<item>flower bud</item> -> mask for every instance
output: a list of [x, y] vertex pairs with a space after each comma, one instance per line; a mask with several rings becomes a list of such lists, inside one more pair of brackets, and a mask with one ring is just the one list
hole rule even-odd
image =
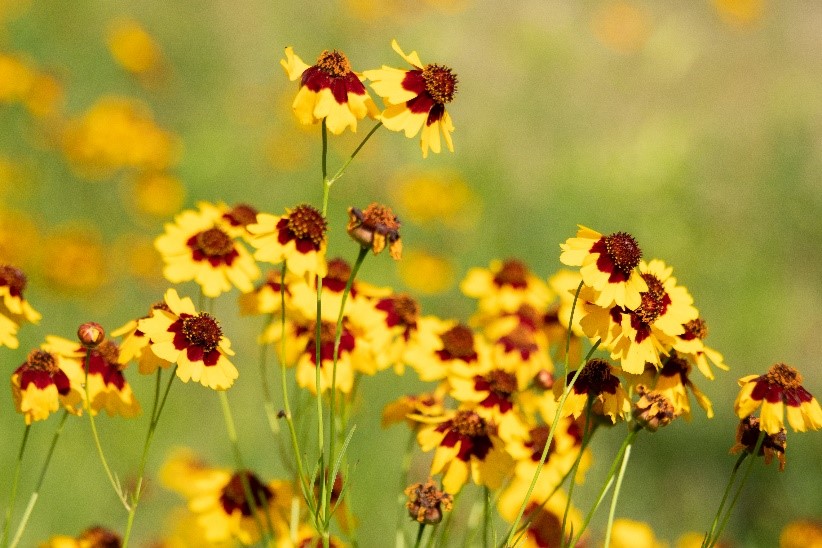
[[83, 346], [87, 348], [95, 348], [105, 340], [105, 331], [101, 325], [95, 322], [86, 322], [79, 327], [77, 333], [78, 338]]

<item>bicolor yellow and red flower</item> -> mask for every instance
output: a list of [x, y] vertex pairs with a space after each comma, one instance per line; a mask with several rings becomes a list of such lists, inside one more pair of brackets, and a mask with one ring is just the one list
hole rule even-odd
[[83, 372], [74, 361], [67, 360], [57, 354], [41, 349], [34, 349], [29, 354], [25, 362], [18, 367], [11, 376], [12, 394], [16, 410], [24, 416], [26, 424], [46, 419], [61, 407], [75, 414], [81, 414], [80, 405], [83, 399], [81, 392]]
[[[617, 374], [617, 369], [604, 360], [595, 358], [588, 361], [584, 366], [568, 395], [561, 416], [572, 416], [577, 419], [584, 411], [589, 399], [593, 399], [591, 410], [594, 414], [608, 417], [614, 424], [620, 417], [624, 419], [631, 409], [631, 401]], [[575, 370], [567, 374], [565, 382], [555, 382], [553, 389], [557, 399], [576, 374]]]
[[699, 317], [683, 325], [683, 332], [675, 337], [673, 348], [682, 356], [686, 357], [695, 364], [703, 375], [710, 380], [714, 380], [714, 375], [710, 365], [711, 363], [718, 368], [726, 371], [730, 369], [724, 362], [724, 358], [722, 354], [704, 344], [704, 340], [708, 334], [707, 324], [703, 318]]
[[15, 350], [19, 345], [16, 335], [20, 324], [24, 322], [38, 323], [41, 318], [41, 314], [34, 310], [23, 295], [27, 282], [27, 278], [21, 269], [8, 264], [0, 264], [0, 346], [6, 346]]
[[153, 374], [159, 368], [168, 368], [172, 363], [159, 357], [151, 349], [151, 343], [148, 336], [138, 328], [138, 321], [149, 318], [154, 308], [168, 311], [168, 307], [163, 301], [152, 305], [148, 316], [136, 320], [132, 320], [111, 333], [111, 337], [123, 337], [119, 347], [119, 362], [123, 368], [133, 360], [137, 361], [139, 373], [145, 375]]
[[460, 367], [465, 372], [486, 370], [490, 357], [490, 346], [482, 334], [475, 333], [469, 326], [453, 321], [444, 321], [430, 317], [421, 319], [421, 325], [432, 321], [433, 326], [425, 328], [424, 332], [433, 335], [418, 340], [406, 350], [405, 357], [408, 365], [412, 367], [422, 381], [434, 381], [443, 379], [450, 375], [454, 367]]
[[235, 353], [230, 349], [230, 341], [224, 336], [219, 323], [212, 315], [202, 312], [197, 312], [190, 298], [180, 298], [175, 289], [169, 289], [166, 293], [164, 299], [167, 309], [153, 307], [150, 317], [139, 320], [137, 328], [150, 339], [151, 350], [157, 357], [177, 365], [176, 374], [184, 383], [193, 380], [215, 390], [224, 390], [232, 386], [239, 374], [236, 368], [227, 358]]
[[493, 260], [487, 269], [476, 267], [470, 269], [460, 284], [460, 289], [466, 296], [477, 299], [478, 320], [503, 314], [516, 312], [524, 305], [528, 305], [537, 310], [545, 310], [554, 297], [546, 283], [532, 273], [522, 260], [508, 259], [504, 261]]
[[293, 110], [301, 124], [315, 124], [324, 120], [329, 131], [334, 134], [341, 134], [347, 127], [356, 133], [357, 121], [367, 116], [376, 118], [379, 112], [362, 82], [363, 78], [353, 71], [347, 57], [338, 50], [325, 50], [319, 56], [315, 65], [309, 66], [295, 54], [292, 47], [286, 47], [285, 52], [286, 58], [279, 61], [291, 81], [300, 80], [300, 87], [292, 105]]
[[760, 416], [761, 428], [769, 434], [775, 434], [784, 428], [784, 416], [786, 410], [788, 422], [794, 431], [801, 432], [822, 429], [822, 410], [818, 401], [804, 388], [802, 375], [795, 369], [783, 363], [777, 363], [771, 367], [766, 374], [745, 376], [738, 381], [741, 388], [734, 405], [738, 418], [744, 418], [750, 415], [761, 406]]
[[256, 249], [254, 256], [257, 260], [277, 264], [285, 262], [289, 271], [299, 276], [326, 276], [326, 260], [325, 262], [327, 221], [317, 209], [307, 204], [301, 204], [292, 209], [286, 209], [286, 213], [279, 217], [265, 213], [259, 213], [255, 224], [248, 225], [247, 229], [251, 235], [250, 242]]
[[453, 144], [451, 136], [454, 128], [451, 118], [445, 107], [454, 98], [457, 88], [457, 77], [450, 68], [437, 64], [423, 64], [415, 50], [406, 55], [394, 39], [392, 49], [414, 68], [408, 70], [398, 69], [383, 65], [381, 69], [369, 70], [363, 73], [376, 93], [383, 99], [386, 107], [379, 118], [387, 129], [394, 131], [404, 131], [406, 136], [412, 138], [421, 132], [421, 146], [423, 157], [427, 157], [429, 149], [436, 153], [441, 151], [440, 132], [447, 147], [453, 153]]
[[242, 243], [228, 232], [233, 230], [223, 218], [223, 209], [206, 203], [200, 203], [198, 211], [186, 210], [175, 217], [174, 223], [165, 223], [165, 233], [155, 240], [155, 246], [162, 256], [165, 263], [164, 275], [172, 284], [193, 280], [201, 286], [204, 295], [208, 297], [216, 297], [235, 286], [243, 292], [250, 292], [253, 288], [252, 281], [259, 277], [260, 273], [255, 261]]

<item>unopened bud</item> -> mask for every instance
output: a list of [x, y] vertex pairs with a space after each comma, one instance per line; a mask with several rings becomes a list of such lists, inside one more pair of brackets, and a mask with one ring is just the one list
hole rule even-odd
[[78, 338], [83, 346], [87, 348], [95, 348], [105, 340], [105, 331], [101, 325], [95, 322], [86, 322], [79, 327], [77, 333]]

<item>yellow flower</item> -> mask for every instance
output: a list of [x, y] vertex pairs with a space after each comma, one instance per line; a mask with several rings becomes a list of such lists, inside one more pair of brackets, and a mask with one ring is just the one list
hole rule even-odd
[[467, 296], [478, 300], [478, 308], [481, 316], [515, 312], [525, 303], [538, 310], [545, 310], [554, 296], [544, 281], [532, 274], [524, 263], [516, 259], [508, 259], [504, 261], [495, 260], [491, 262], [489, 268], [471, 268], [460, 284], [460, 290]]
[[445, 256], [422, 250], [411, 249], [406, 252], [404, 260], [398, 264], [399, 275], [405, 285], [419, 293], [430, 295], [446, 292], [453, 284], [454, 272], [453, 262]]
[[201, 286], [204, 296], [215, 297], [230, 290], [233, 284], [243, 292], [253, 291], [252, 281], [259, 277], [260, 273], [255, 261], [242, 243], [230, 235], [222, 219], [223, 213], [220, 208], [207, 203], [199, 203], [199, 211], [187, 210], [176, 216], [174, 223], [165, 223], [165, 233], [155, 240], [155, 246], [165, 261], [164, 275], [170, 282], [175, 283], [193, 280]]
[[584, 284], [599, 292], [593, 302], [602, 307], [609, 307], [614, 304], [633, 310], [639, 307], [641, 303], [640, 293], [648, 290], [645, 282], [634, 269], [639, 265], [642, 253], [635, 239], [627, 233], [619, 232], [605, 236], [580, 224], [577, 236], [569, 239], [559, 247], [563, 250], [559, 260], [567, 266], [579, 266]]
[[445, 105], [453, 100], [457, 87], [457, 78], [450, 68], [436, 64], [423, 65], [415, 50], [406, 55], [394, 39], [391, 48], [413, 67], [410, 71], [384, 66], [380, 69], [366, 71], [362, 74], [371, 81], [371, 87], [384, 100], [386, 107], [379, 118], [387, 129], [394, 131], [404, 131], [407, 138], [413, 138], [421, 130], [421, 146], [423, 157], [427, 157], [429, 149], [436, 153], [441, 151], [440, 132], [449, 151], [453, 152], [453, 145], [451, 137], [454, 127]]
[[[113, 341], [105, 340], [95, 348], [85, 348], [80, 343], [54, 336], [48, 336], [42, 348], [47, 351], [58, 355], [75, 364], [74, 370], [83, 371], [83, 383], [85, 379], [86, 360], [88, 363], [88, 407], [93, 415], [104, 408], [109, 416], [118, 415], [125, 417], [133, 417], [140, 413], [141, 408], [129, 384], [120, 369], [119, 356], [119, 348]], [[81, 390], [82, 396], [86, 399], [86, 390]]]
[[738, 380], [741, 389], [734, 404], [735, 412], [740, 419], [751, 415], [761, 404], [762, 408], [760, 414], [762, 429], [769, 434], [775, 434], [784, 428], [784, 412], [787, 408], [788, 422], [794, 431], [803, 432], [809, 429], [816, 430], [822, 428], [822, 410], [818, 401], [802, 386], [803, 378], [797, 370], [783, 363], [777, 363], [771, 367], [765, 375], [749, 375]]
[[[598, 415], [609, 417], [613, 424], [620, 418], [624, 418], [630, 412], [631, 402], [629, 397], [615, 373], [616, 369], [604, 360], [595, 358], [588, 361], [573, 386], [566, 400], [562, 416], [572, 416], [577, 419], [584, 411], [589, 398], [594, 398], [592, 412]], [[556, 382], [553, 387], [557, 400], [565, 387], [576, 375], [576, 371], [572, 371], [567, 374], [565, 382]]]
[[611, 538], [611, 546], [618, 548], [667, 548], [668, 544], [658, 540], [655, 536], [652, 529], [647, 523], [622, 518], [614, 521]]
[[779, 544], [779, 548], [822, 548], [822, 522], [815, 520], [805, 519], [803, 520], [795, 520], [785, 525], [780, 535]]
[[39, 548], [109, 548], [121, 546], [122, 541], [119, 535], [98, 525], [85, 530], [76, 538], [63, 535], [59, 535], [52, 537], [47, 542], [39, 544]]
[[30, 352], [25, 362], [15, 370], [11, 377], [12, 393], [16, 410], [24, 416], [26, 424], [47, 419], [50, 414], [62, 407], [75, 414], [80, 414], [79, 405], [82, 401], [81, 388], [83, 372], [76, 363], [42, 349], [35, 349]]
[[[159, 368], [166, 368], [170, 366], [170, 362], [159, 357], [150, 349], [150, 338], [138, 328], [138, 320], [132, 320], [111, 333], [112, 337], [123, 337], [120, 348], [118, 361], [123, 367], [133, 360], [137, 360], [139, 373], [145, 375], [152, 374]], [[162, 302], [152, 306], [151, 310], [158, 309], [167, 310], [167, 305]], [[151, 313], [142, 319], [149, 318]]]
[[378, 109], [368, 94], [357, 73], [353, 72], [347, 58], [342, 52], [325, 50], [320, 54], [315, 65], [309, 66], [296, 55], [290, 46], [285, 49], [286, 58], [280, 61], [291, 82], [300, 78], [300, 89], [291, 107], [301, 124], [315, 124], [324, 119], [328, 130], [334, 134], [341, 134], [347, 127], [356, 132], [357, 122], [366, 116], [377, 118]]
[[683, 324], [683, 333], [676, 336], [672, 347], [680, 354], [687, 357], [696, 364], [702, 374], [711, 381], [715, 378], [709, 363], [713, 363], [718, 368], [726, 371], [730, 368], [725, 364], [722, 354], [715, 350], [706, 346], [703, 341], [707, 337], [708, 331], [706, 322], [700, 317]]
[[476, 333], [468, 326], [452, 321], [446, 322], [433, 317], [427, 317], [420, 320], [420, 332], [428, 335], [408, 348], [405, 354], [406, 363], [412, 367], [422, 381], [433, 381], [443, 379], [449, 376], [456, 366], [465, 372], [472, 371], [484, 371], [490, 359], [490, 347], [482, 335]]
[[310, 205], [304, 204], [286, 210], [286, 214], [280, 217], [264, 213], [258, 213], [256, 223], [247, 225], [247, 229], [250, 234], [250, 242], [257, 250], [254, 255], [257, 260], [278, 264], [285, 261], [289, 271], [299, 276], [325, 276], [327, 267], [325, 261], [327, 222], [320, 212]]
[[26, 62], [16, 56], [7, 54], [0, 54], [0, 102], [13, 102], [22, 100], [28, 92], [32, 84], [35, 72]]
[[27, 284], [27, 278], [21, 270], [11, 265], [5, 264], [0, 264], [0, 316], [0, 346], [7, 346], [11, 348], [17, 348], [19, 344], [16, 335], [19, 324], [25, 321], [37, 324], [42, 316], [32, 308], [28, 302], [24, 299], [23, 294]]
[[121, 20], [112, 25], [108, 33], [108, 47], [115, 61], [128, 71], [135, 74], [144, 74], [157, 69], [162, 61], [162, 54], [158, 45], [152, 37], [138, 22], [131, 20]]
[[[532, 494], [526, 505], [523, 521], [519, 524], [528, 523], [521, 543], [516, 545], [525, 548], [540, 548], [561, 546], [563, 543], [561, 527], [568, 498], [563, 490], [558, 490], [547, 502], [543, 496], [539, 497]], [[500, 497], [498, 507], [500, 514], [506, 521], [511, 522], [516, 518], [523, 498], [528, 488], [528, 483], [516, 478]], [[582, 515], [579, 509], [571, 504], [566, 525], [566, 535], [565, 544], [570, 542], [571, 531], [578, 531], [582, 525]], [[576, 546], [589, 546], [587, 532]]]
[[232, 386], [239, 374], [236, 368], [226, 357], [234, 354], [230, 347], [230, 341], [225, 337], [219, 324], [214, 317], [206, 313], [197, 313], [191, 299], [187, 297], [181, 299], [174, 289], [170, 289], [166, 292], [164, 301], [169, 309], [153, 308], [150, 318], [139, 319], [137, 328], [149, 337], [152, 351], [161, 359], [177, 364], [176, 374], [184, 382], [192, 380], [214, 390], [224, 390]]
[[704, 409], [708, 418], [713, 418], [714, 414], [711, 402], [693, 383], [690, 379], [692, 367], [689, 361], [675, 352], [663, 361], [662, 367], [658, 370], [653, 364], [647, 363], [643, 374], [631, 379], [632, 375], [627, 375], [634, 386], [642, 385], [650, 387], [655, 391], [663, 394], [672, 404], [677, 415], [681, 415], [688, 421], [691, 417], [691, 410], [688, 392], [692, 392], [699, 406]]
[[405, 421], [412, 429], [421, 423], [414, 416], [431, 417], [441, 416], [444, 412], [444, 397], [441, 390], [435, 392], [413, 395], [404, 395], [386, 405], [383, 410], [381, 425], [385, 428], [399, 422]]

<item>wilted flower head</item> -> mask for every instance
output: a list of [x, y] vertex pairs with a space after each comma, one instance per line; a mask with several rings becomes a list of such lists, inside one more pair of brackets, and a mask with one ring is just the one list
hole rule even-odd
[[654, 391], [648, 391], [641, 385], [637, 387], [637, 391], [641, 396], [634, 409], [633, 416], [639, 425], [652, 432], [671, 423], [677, 416], [674, 406], [668, 398], [660, 392]]
[[373, 203], [363, 210], [353, 207], [348, 208], [349, 220], [347, 227], [348, 234], [363, 247], [372, 249], [375, 255], [380, 253], [388, 245], [389, 253], [393, 259], [397, 260], [401, 258], [402, 246], [399, 233], [400, 221], [389, 207], [377, 203]]
[[448, 511], [452, 508], [453, 496], [438, 489], [436, 485], [430, 477], [425, 484], [417, 483], [410, 485], [404, 492], [408, 498], [406, 504], [410, 517], [421, 524], [432, 525], [439, 523], [443, 517], [443, 511]]
[[[750, 454], [754, 452], [761, 433], [761, 422], [759, 418], [748, 416], [741, 420], [737, 428], [736, 437], [736, 444], [731, 448], [730, 453], [735, 454], [743, 450]], [[779, 462], [779, 471], [784, 471], [786, 463], [786, 458], [785, 454], [787, 443], [786, 432], [783, 427], [779, 432], [772, 434], [766, 434], [758, 452], [756, 456], [764, 456], [766, 466], [776, 457]]]

